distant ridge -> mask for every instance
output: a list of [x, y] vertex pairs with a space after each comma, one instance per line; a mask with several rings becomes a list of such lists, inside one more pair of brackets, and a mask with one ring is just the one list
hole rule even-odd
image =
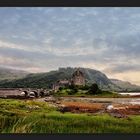
[[25, 71], [21, 70], [17, 70], [13, 69], [0, 67], [0, 81], [4, 81], [3, 80], [7, 81], [11, 80], [18, 79], [22, 78], [28, 75], [29, 73]]
[[125, 91], [129, 91], [129, 89], [137, 90], [140, 91], [140, 90], [138, 90], [140, 87], [140, 86], [133, 84], [129, 83], [131, 82], [125, 81], [124, 81], [116, 79], [110, 79], [112, 83], [113, 83], [117, 86], [124, 90]]
[[[73, 73], [76, 69], [77, 68], [68, 67], [66, 68], [60, 68], [57, 70], [52, 71], [44, 73], [29, 73], [23, 72], [23, 76], [24, 74], [24, 77], [21, 76], [20, 78], [16, 79], [16, 76], [12, 76], [14, 77], [12, 81], [0, 81], [0, 87], [9, 88], [13, 88], [11, 87], [18, 88], [22, 87], [41, 88], [51, 88], [53, 83], [61, 79], [70, 79]], [[101, 89], [107, 90], [120, 91], [140, 91], [140, 86], [132, 85], [131, 83], [122, 81], [115, 79], [110, 79], [103, 73], [97, 70], [92, 69], [88, 68], [80, 68], [80, 70], [84, 73], [86, 81], [86, 84], [90, 85], [93, 83], [97, 83]], [[12, 73], [9, 73], [9, 77], [10, 75]], [[8, 78], [8, 73], [6, 77]], [[21, 73], [19, 72], [20, 75], [22, 72]], [[17, 72], [18, 74], [18, 71], [16, 71]]]

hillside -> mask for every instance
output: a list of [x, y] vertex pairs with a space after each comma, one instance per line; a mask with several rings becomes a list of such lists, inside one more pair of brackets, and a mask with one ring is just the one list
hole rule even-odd
[[[76, 69], [77, 68], [66, 67], [68, 68], [59, 68], [58, 70], [54, 71], [52, 71], [44, 73], [29, 74], [25, 77], [21, 79], [14, 79], [13, 81], [1, 82], [0, 83], [0, 87], [6, 87], [4, 88], [13, 87], [19, 88], [23, 87], [40, 88], [51, 88], [54, 82], [55, 82], [60, 79], [70, 79], [73, 73]], [[126, 87], [128, 91], [140, 91], [140, 87], [130, 84], [124, 84], [123, 82], [119, 83], [114, 81], [114, 80], [108, 78], [106, 75], [99, 71], [93, 69], [85, 68], [80, 68], [83, 72], [85, 75], [86, 80], [86, 84], [90, 85], [93, 83], [97, 83], [101, 89], [107, 90], [122, 91], [126, 91]]]
[[[72, 75], [76, 68], [59, 68], [59, 70], [47, 72], [48, 73], [44, 73], [30, 74], [24, 78], [20, 79], [14, 80], [11, 82], [0, 83], [0, 87], [28, 87], [41, 88], [51, 87], [53, 83], [60, 79], [70, 79]], [[96, 83], [102, 86], [108, 86], [108, 84], [111, 84], [111, 81], [102, 73], [98, 71], [92, 69], [82, 68], [81, 69], [85, 74], [87, 84]]]
[[11, 80], [23, 78], [29, 74], [30, 73], [20, 70], [19, 70], [4, 68], [0, 67], [0, 81], [4, 81], [2, 82], [7, 81], [11, 81]]
[[110, 79], [112, 83], [113, 83], [125, 91], [130, 91], [130, 89], [135, 91], [139, 91], [140, 87], [140, 86], [135, 85], [130, 83], [130, 82], [118, 80], [116, 79]]

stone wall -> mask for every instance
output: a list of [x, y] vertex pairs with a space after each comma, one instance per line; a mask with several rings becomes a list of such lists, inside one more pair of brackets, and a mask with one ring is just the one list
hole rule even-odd
[[75, 85], [83, 85], [84, 87], [85, 83], [85, 78], [83, 72], [78, 69], [73, 73], [72, 78], [72, 84]]

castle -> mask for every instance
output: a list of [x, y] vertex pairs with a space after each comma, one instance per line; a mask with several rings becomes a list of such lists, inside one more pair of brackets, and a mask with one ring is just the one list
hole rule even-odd
[[61, 87], [64, 87], [72, 85], [84, 86], [85, 84], [85, 79], [84, 75], [82, 71], [80, 71], [79, 67], [72, 75], [71, 79], [69, 80], [63, 79], [65, 80], [59, 80], [55, 83], [53, 85], [53, 90], [56, 91]]
[[79, 70], [81, 69], [77, 69], [73, 74], [72, 76], [71, 83], [73, 85], [83, 85], [84, 87], [85, 83], [85, 79], [84, 75], [82, 71]]

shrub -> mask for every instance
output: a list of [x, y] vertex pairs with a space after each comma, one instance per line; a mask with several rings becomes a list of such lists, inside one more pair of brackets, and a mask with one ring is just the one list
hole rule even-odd
[[59, 87], [59, 91], [63, 90], [63, 87]]
[[84, 85], [86, 86], [81, 86], [80, 89], [83, 90], [89, 90], [90, 86], [88, 85]]
[[93, 83], [89, 89], [88, 93], [91, 94], [101, 94], [101, 91], [96, 83], [94, 83], [94, 85]]
[[74, 89], [75, 87], [75, 85], [71, 85], [70, 84], [69, 89]]

